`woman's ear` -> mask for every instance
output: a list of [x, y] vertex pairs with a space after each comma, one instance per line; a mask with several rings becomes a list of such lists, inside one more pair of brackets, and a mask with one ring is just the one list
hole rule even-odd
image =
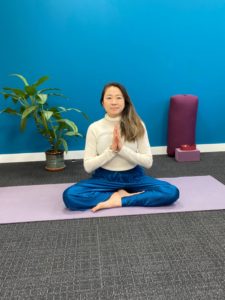
[[101, 103], [101, 104], [104, 109], [105, 109], [104, 102], [103, 100]]

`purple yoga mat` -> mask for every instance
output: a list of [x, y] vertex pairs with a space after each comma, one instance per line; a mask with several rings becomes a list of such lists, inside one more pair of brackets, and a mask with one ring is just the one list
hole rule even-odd
[[73, 184], [56, 184], [38, 185], [24, 186], [4, 187], [0, 188], [0, 224], [9, 223], [52, 220], [71, 219], [98, 217], [132, 215], [145, 214], [166, 213], [190, 211], [215, 210], [225, 209], [225, 186], [214, 178], [210, 176], [196, 176], [192, 177], [164, 178], [163, 179], [177, 186], [180, 190], [180, 199], [171, 206], [159, 207], [126, 207], [107, 209], [94, 213], [89, 210], [83, 211], [70, 211], [65, 208], [62, 199], [62, 193], [66, 188]]

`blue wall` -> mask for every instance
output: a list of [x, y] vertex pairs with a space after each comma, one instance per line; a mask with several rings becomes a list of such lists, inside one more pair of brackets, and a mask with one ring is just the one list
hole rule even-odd
[[[0, 0], [0, 35], [1, 39], [0, 56], [0, 87], [19, 84], [18, 80], [7, 75], [14, 73], [21, 73], [31, 81], [43, 75], [50, 75], [49, 86], [60, 87], [69, 98], [68, 105], [79, 108], [88, 114], [91, 122], [101, 117], [103, 113], [99, 100], [102, 87], [107, 81], [119, 81], [126, 86], [137, 110], [147, 125], [152, 146], [166, 145], [167, 131], [167, 120], [169, 100], [170, 95], [185, 93], [199, 95], [199, 106], [196, 135], [198, 144], [225, 143], [225, 0], [219, 0], [71, 0]], [[43, 152], [48, 144], [36, 133], [32, 121], [24, 134], [19, 133], [19, 120], [8, 115], [0, 115], [0, 153]], [[82, 150], [84, 146], [84, 139], [70, 141], [70, 150]], [[81, 132], [85, 133], [89, 123], [77, 115], [74, 115]], [[4, 107], [6, 101], [0, 100], [0, 110]]]

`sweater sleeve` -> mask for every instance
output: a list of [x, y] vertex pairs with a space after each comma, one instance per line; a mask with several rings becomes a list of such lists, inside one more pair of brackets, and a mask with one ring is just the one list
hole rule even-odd
[[92, 125], [88, 128], [86, 139], [86, 142], [84, 156], [84, 168], [86, 172], [90, 173], [108, 162], [112, 159], [118, 154], [114, 152], [108, 146], [99, 156], [97, 153], [97, 139], [96, 134]]
[[137, 151], [135, 151], [124, 145], [118, 154], [125, 159], [133, 163], [137, 164], [146, 168], [151, 168], [153, 161], [153, 159], [150, 145], [146, 128], [144, 124], [143, 122], [143, 124], [145, 131], [144, 136], [138, 139], [137, 140]]

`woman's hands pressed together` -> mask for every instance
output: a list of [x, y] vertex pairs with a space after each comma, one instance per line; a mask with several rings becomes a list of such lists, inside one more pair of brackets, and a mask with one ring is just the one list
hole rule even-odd
[[110, 148], [113, 152], [119, 152], [121, 150], [122, 146], [122, 142], [121, 138], [120, 129], [119, 125], [115, 125], [113, 133], [113, 137], [112, 144]]

